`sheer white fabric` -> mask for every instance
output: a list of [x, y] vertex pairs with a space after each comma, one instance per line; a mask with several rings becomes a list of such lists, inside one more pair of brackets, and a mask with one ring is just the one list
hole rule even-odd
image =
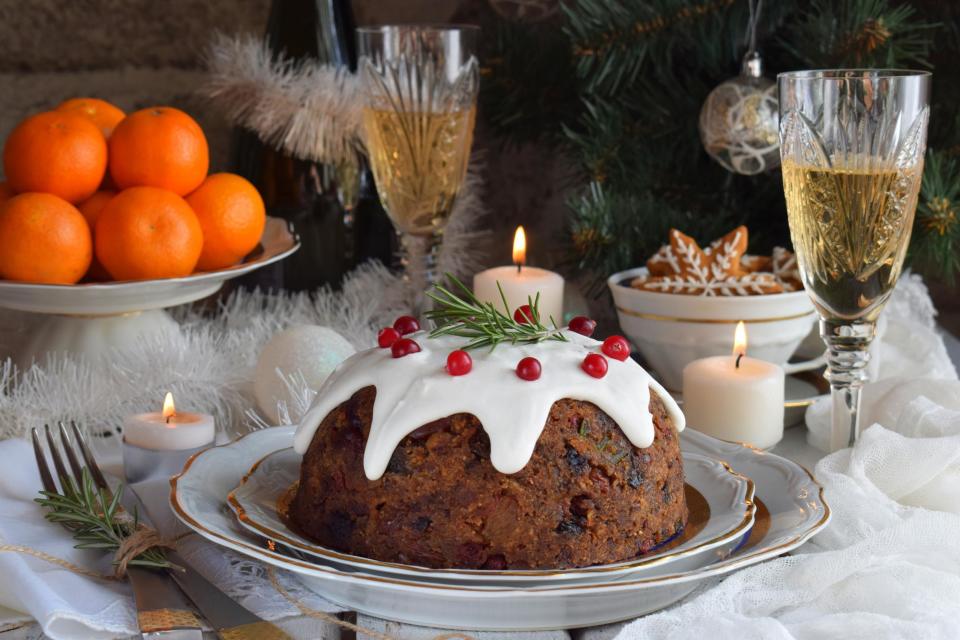
[[[960, 639], [960, 384], [940, 337], [934, 332], [933, 307], [919, 278], [905, 276], [887, 311], [888, 325], [881, 349], [880, 379], [866, 387], [863, 400], [864, 424], [869, 425], [854, 448], [840, 451], [821, 460], [815, 470], [833, 514], [832, 523], [792, 556], [778, 559], [735, 573], [670, 610], [625, 625], [616, 637], [623, 640], [688, 638], [735, 639], [865, 639], [889, 638]], [[829, 405], [817, 404], [807, 414], [811, 445], [828, 429]]]

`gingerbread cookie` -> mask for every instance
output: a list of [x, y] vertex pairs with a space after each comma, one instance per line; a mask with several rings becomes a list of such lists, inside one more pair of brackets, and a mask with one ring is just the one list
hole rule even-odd
[[776, 278], [782, 285], [785, 291], [796, 291], [803, 288], [802, 282], [796, 257], [794, 253], [782, 247], [775, 247], [773, 251], [771, 262], [771, 270]]
[[783, 292], [784, 287], [771, 270], [772, 260], [744, 255], [749, 240], [747, 226], [740, 226], [710, 244], [706, 249], [702, 249], [692, 238], [675, 229], [670, 230], [670, 244], [662, 246], [647, 262], [648, 276], [633, 280], [631, 286], [645, 290], [689, 295], [726, 296], [760, 295]]

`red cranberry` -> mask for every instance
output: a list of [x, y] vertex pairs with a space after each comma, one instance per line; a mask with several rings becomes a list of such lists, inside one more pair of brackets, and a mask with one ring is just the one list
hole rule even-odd
[[575, 316], [569, 323], [568, 328], [572, 331], [588, 337], [592, 335], [596, 327], [597, 322], [585, 316]]
[[525, 357], [518, 362], [516, 369], [516, 373], [519, 378], [528, 381], [534, 381], [540, 378], [542, 370], [540, 362], [535, 357]]
[[391, 348], [392, 358], [400, 358], [421, 351], [420, 346], [414, 340], [406, 338], [400, 338], [394, 342]]
[[608, 369], [608, 365], [606, 359], [602, 355], [594, 353], [587, 354], [582, 363], [581, 368], [589, 375], [595, 378], [601, 378], [605, 376]]
[[446, 369], [451, 376], [461, 376], [470, 372], [472, 368], [472, 358], [465, 350], [455, 350], [448, 355], [447, 360]]
[[381, 329], [378, 334], [378, 345], [382, 348], [390, 348], [400, 337], [400, 333], [392, 327], [386, 327], [388, 328]]
[[605, 339], [602, 345], [601, 350], [605, 355], [616, 360], [623, 361], [629, 358], [630, 352], [629, 344], [625, 338], [618, 335], [614, 335]]
[[515, 321], [520, 324], [532, 324], [534, 316], [530, 306], [525, 304], [516, 309], [513, 316]]
[[406, 335], [420, 330], [420, 325], [417, 319], [412, 316], [400, 316], [394, 323], [393, 328], [401, 335]]

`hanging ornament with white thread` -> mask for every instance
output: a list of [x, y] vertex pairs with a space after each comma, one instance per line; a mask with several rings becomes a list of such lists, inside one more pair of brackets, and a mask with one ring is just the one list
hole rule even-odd
[[699, 120], [699, 130], [702, 143], [707, 153], [727, 170], [744, 175], [754, 175], [779, 166], [779, 121], [777, 87], [775, 82], [763, 76], [762, 58], [756, 49], [756, 33], [762, 0], [749, 0], [750, 14], [746, 40], [748, 49], [743, 61], [740, 75], [724, 82], [710, 92], [701, 109]]

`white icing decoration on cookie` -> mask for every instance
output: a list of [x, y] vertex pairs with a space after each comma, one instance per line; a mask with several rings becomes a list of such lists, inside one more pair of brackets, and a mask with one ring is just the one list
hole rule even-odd
[[[498, 471], [508, 474], [520, 471], [529, 461], [554, 403], [563, 398], [591, 402], [612, 418], [635, 446], [643, 448], [652, 445], [655, 431], [649, 407], [649, 387], [656, 389], [678, 431], [684, 429], [684, 418], [673, 398], [634, 360], [618, 361], [608, 357], [608, 374], [597, 380], [580, 369], [585, 354], [600, 351], [601, 342], [564, 329], [568, 342], [549, 340], [527, 345], [500, 344], [494, 349], [472, 349], [473, 368], [466, 376], [450, 376], [445, 369], [447, 354], [463, 346], [465, 339], [448, 336], [430, 339], [424, 331], [406, 337], [416, 340], [422, 351], [399, 358], [392, 358], [390, 349], [376, 348], [360, 352], [343, 362], [325, 382], [295, 433], [294, 446], [297, 452], [305, 453], [325, 416], [359, 390], [370, 385], [377, 387], [371, 426], [364, 454], [364, 472], [371, 481], [382, 476], [397, 445], [410, 433], [427, 423], [459, 413], [474, 414], [482, 424], [491, 443], [491, 462]], [[518, 362], [529, 355], [541, 361], [542, 375], [537, 381], [524, 381], [514, 373]]]

